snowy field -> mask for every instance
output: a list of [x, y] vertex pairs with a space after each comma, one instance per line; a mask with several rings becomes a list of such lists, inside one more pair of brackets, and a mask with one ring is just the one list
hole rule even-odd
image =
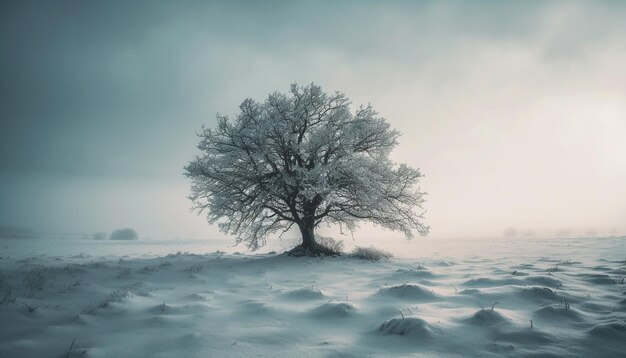
[[[72, 240], [54, 240], [47, 246], [33, 240], [0, 240], [0, 357], [406, 357], [481, 357], [526, 356], [619, 357], [626, 353], [626, 237], [616, 238], [588, 238], [468, 240], [437, 240], [391, 241], [388, 247], [397, 257], [379, 264], [348, 257], [324, 258], [295, 258], [265, 253], [253, 255], [235, 253], [243, 248], [224, 249], [231, 242], [187, 240], [119, 242]], [[277, 252], [290, 242], [274, 243]]]

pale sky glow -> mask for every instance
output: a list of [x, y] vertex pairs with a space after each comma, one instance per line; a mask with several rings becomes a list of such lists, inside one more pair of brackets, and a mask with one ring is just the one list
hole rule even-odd
[[[183, 167], [195, 154], [196, 133], [202, 124], [214, 125], [216, 113], [234, 115], [244, 97], [262, 100], [272, 91], [286, 92], [291, 82], [320, 84], [326, 91], [342, 90], [356, 105], [369, 103], [403, 134], [392, 158], [419, 168], [426, 176], [421, 185], [428, 193], [426, 223], [432, 227], [432, 237], [500, 235], [509, 228], [538, 235], [575, 234], [626, 235], [626, 2], [578, 2], [490, 1], [452, 2], [272, 2], [268, 3], [140, 2], [68, 2], [49, 3], [3, 2], [0, 6], [0, 197], [0, 224], [23, 226], [44, 232], [89, 234], [128, 226], [136, 228], [142, 237], [215, 236], [217, 231], [189, 210], [188, 183], [182, 175]], [[362, 236], [380, 235], [377, 231], [363, 230]]]

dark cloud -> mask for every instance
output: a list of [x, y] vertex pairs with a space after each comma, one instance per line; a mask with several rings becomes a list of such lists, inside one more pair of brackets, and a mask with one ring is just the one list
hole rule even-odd
[[[354, 62], [373, 61], [408, 68], [436, 59], [458, 46], [469, 46], [488, 37], [490, 41], [523, 41], [543, 32], [547, 6], [536, 3], [514, 2], [456, 3], [402, 2], [391, 5], [377, 2], [261, 2], [71, 1], [49, 2], [10, 1], [2, 3], [0, 31], [0, 90], [3, 127], [0, 141], [4, 154], [0, 160], [1, 171], [45, 172], [58, 171], [79, 174], [120, 174], [167, 173], [188, 151], [181, 147], [191, 131], [224, 107], [217, 105], [232, 82], [243, 82], [250, 65], [237, 56], [279, 57], [302, 61], [330, 51]], [[604, 29], [600, 20], [592, 20], [589, 33], [568, 25], [546, 50], [547, 56], [579, 50], [581, 37], [587, 43], [595, 40]], [[195, 61], [205, 61], [202, 69]], [[206, 105], [215, 99], [211, 109]]]

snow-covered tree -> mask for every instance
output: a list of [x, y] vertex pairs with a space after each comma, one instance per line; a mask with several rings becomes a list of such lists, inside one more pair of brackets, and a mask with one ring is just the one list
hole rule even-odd
[[274, 92], [262, 103], [247, 98], [240, 106], [240, 112], [234, 120], [218, 115], [217, 129], [202, 128], [198, 147], [201, 153], [185, 167], [185, 175], [193, 181], [190, 198], [194, 203], [194, 209], [206, 212], [209, 223], [217, 223], [222, 232], [238, 235], [237, 241], [246, 243], [252, 251], [264, 245], [271, 234], [287, 231], [295, 225], [301, 232], [302, 242], [297, 250], [314, 254], [324, 250], [315, 240], [314, 230], [322, 223], [339, 225], [343, 229], [354, 230], [360, 221], [368, 221], [388, 229], [402, 231], [407, 238], [412, 238], [415, 232], [423, 236], [428, 233], [428, 227], [421, 222], [424, 213], [422, 209], [423, 193], [415, 186], [422, 175], [419, 171], [404, 164], [396, 164], [389, 159], [390, 151], [396, 146], [399, 132], [390, 128], [389, 124], [369, 106], [361, 106], [352, 114], [349, 99], [341, 93], [326, 94], [320, 87], [313, 84], [303, 87], [293, 84], [289, 94]]

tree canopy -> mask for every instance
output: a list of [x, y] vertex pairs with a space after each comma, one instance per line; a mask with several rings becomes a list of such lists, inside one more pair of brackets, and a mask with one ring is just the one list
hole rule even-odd
[[389, 159], [390, 152], [396, 145], [400, 133], [392, 128], [371, 106], [361, 106], [352, 113], [349, 99], [341, 92], [326, 94], [319, 86], [312, 84], [302, 87], [293, 84], [288, 94], [274, 92], [262, 103], [247, 98], [239, 107], [240, 111], [233, 120], [218, 114], [216, 128], [202, 128], [198, 147], [201, 153], [185, 167], [185, 174], [192, 182], [190, 199], [194, 202], [194, 209], [206, 212], [209, 223], [217, 223], [221, 231], [237, 236], [238, 242], [245, 242], [253, 251], [264, 245], [271, 234], [285, 232], [295, 226], [299, 228], [303, 239], [301, 246], [306, 250], [316, 251], [314, 229], [324, 223], [352, 231], [357, 228], [359, 222], [368, 221], [388, 229], [402, 231], [408, 239], [417, 234], [424, 236], [430, 229], [422, 223], [424, 195], [416, 186], [422, 173], [404, 164], [396, 164]]

